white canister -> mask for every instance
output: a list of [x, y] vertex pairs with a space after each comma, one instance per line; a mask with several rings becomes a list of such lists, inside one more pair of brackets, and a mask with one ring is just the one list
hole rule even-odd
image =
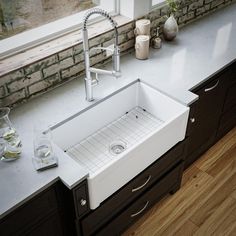
[[137, 20], [135, 24], [136, 26], [135, 30], [134, 31], [135, 35], [150, 35], [150, 20], [146, 19], [140, 19], [142, 20]]
[[149, 45], [150, 37], [146, 35], [140, 35], [136, 37], [135, 50], [135, 55], [137, 59], [139, 59], [143, 60], [148, 58], [149, 56]]

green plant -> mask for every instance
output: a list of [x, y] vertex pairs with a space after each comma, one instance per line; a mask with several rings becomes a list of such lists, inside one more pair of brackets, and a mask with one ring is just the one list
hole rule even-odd
[[175, 0], [166, 0], [167, 4], [169, 8], [169, 14], [173, 14], [174, 13], [178, 10], [179, 6], [179, 2]]

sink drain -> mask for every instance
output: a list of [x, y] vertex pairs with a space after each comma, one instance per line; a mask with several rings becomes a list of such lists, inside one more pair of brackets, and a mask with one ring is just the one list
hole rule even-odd
[[126, 143], [121, 140], [117, 140], [115, 141], [110, 144], [110, 148], [108, 149], [110, 149], [110, 153], [116, 155], [120, 154], [121, 153], [126, 150], [127, 146]]

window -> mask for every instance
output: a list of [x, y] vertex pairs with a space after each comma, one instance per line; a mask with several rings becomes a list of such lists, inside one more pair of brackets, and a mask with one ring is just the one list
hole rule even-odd
[[85, 10], [98, 6], [110, 12], [115, 12], [116, 0], [10, 0], [0, 0], [0, 57], [8, 56], [21, 50], [27, 48], [37, 45], [63, 34], [70, 32], [78, 28], [81, 24]]
[[97, 6], [92, 0], [66, 0], [20, 0], [14, 1], [4, 0], [0, 0], [0, 18], [1, 22], [0, 29], [0, 39], [3, 39], [19, 33], [42, 25], [59, 19], [82, 11]]
[[[2, 58], [10, 56], [28, 48], [41, 44], [50, 40], [78, 29], [81, 25], [85, 11], [93, 7], [99, 7], [104, 9], [112, 14], [120, 13], [132, 19], [135, 19], [146, 14], [155, 7], [163, 4], [166, 0], [86, 0], [0, 0], [0, 58]], [[94, 16], [94, 18], [99, 18], [98, 16]]]
[[163, 5], [165, 2], [165, 0], [152, 0], [152, 7], [157, 7], [155, 6]]

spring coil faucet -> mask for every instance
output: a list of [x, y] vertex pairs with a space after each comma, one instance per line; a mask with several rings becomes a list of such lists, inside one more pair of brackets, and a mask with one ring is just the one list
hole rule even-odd
[[[95, 83], [97, 80], [98, 74], [104, 74], [111, 75], [117, 77], [121, 76], [120, 75], [120, 52], [118, 44], [118, 35], [117, 24], [106, 11], [98, 8], [94, 8], [86, 12], [83, 22], [83, 48], [84, 52], [85, 70], [86, 74], [85, 81], [86, 101], [92, 101], [94, 100], [92, 87], [94, 84], [94, 80], [92, 80], [91, 73], [92, 72], [96, 74], [96, 78]], [[90, 16], [95, 14], [98, 14], [103, 16], [108, 19], [112, 26], [114, 30], [115, 40], [114, 46], [114, 50], [109, 48], [102, 47], [98, 47], [92, 49], [94, 50], [112, 50], [113, 54], [113, 70], [111, 71], [90, 67], [89, 50], [88, 34], [87, 29], [87, 23]]]

